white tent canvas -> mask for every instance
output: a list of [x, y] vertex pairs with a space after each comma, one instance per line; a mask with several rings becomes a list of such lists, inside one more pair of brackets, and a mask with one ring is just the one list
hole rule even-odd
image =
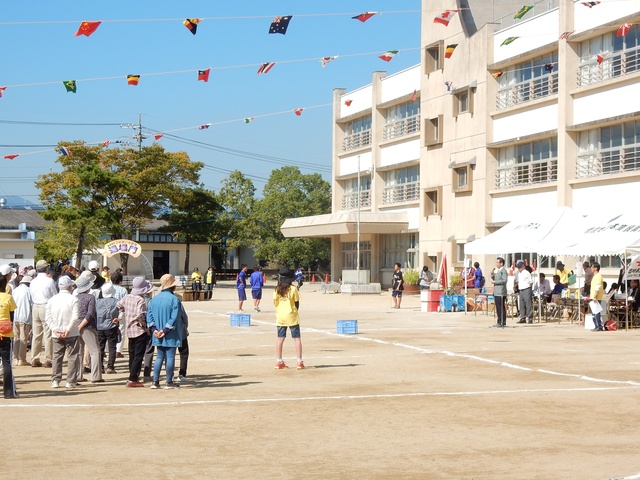
[[576, 232], [582, 228], [584, 217], [568, 207], [560, 207], [555, 210], [547, 211], [532, 211], [523, 213], [522, 219], [512, 221], [497, 231], [485, 237], [465, 245], [465, 255], [497, 254], [504, 254], [520, 252], [539, 252], [541, 246], [548, 242], [550, 246], [555, 243], [557, 247], [559, 241], [562, 245], [569, 239], [575, 239]]

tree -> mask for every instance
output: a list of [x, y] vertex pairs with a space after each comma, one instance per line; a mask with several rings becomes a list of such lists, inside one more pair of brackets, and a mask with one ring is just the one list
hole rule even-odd
[[254, 247], [253, 243], [255, 239], [255, 230], [252, 224], [251, 215], [255, 205], [255, 188], [252, 181], [244, 176], [240, 171], [236, 170], [230, 174], [228, 178], [222, 181], [223, 185], [219, 192], [219, 202], [223, 206], [224, 210], [220, 217], [221, 233], [226, 239], [226, 247], [230, 249], [234, 249], [242, 247]]
[[[55, 221], [45, 226], [44, 231], [38, 233], [38, 241], [35, 245], [37, 257], [53, 261], [59, 259], [66, 259], [70, 258], [76, 253], [78, 233], [70, 228], [63, 225], [62, 222]], [[100, 246], [100, 232], [90, 229], [85, 231], [84, 236], [84, 244], [87, 249], [91, 249]]]
[[303, 175], [297, 167], [288, 166], [273, 171], [263, 191], [263, 198], [257, 201], [251, 219], [258, 240], [254, 245], [256, 258], [273, 260], [294, 267], [297, 263], [315, 267], [317, 263], [329, 262], [330, 257], [330, 243], [329, 239], [313, 238], [286, 238], [281, 234], [280, 228], [285, 219], [331, 213], [331, 195], [330, 184], [321, 178], [320, 174], [311, 174]]
[[186, 244], [186, 249], [184, 269], [184, 274], [188, 274], [190, 270], [189, 266], [190, 256], [190, 244], [196, 242], [209, 242], [218, 235], [218, 217], [223, 210], [217, 199], [216, 193], [200, 188], [186, 188], [176, 200], [170, 211], [159, 217], [169, 223], [160, 230], [172, 232], [178, 238]]
[[103, 167], [100, 160], [101, 147], [87, 146], [82, 142], [65, 143], [65, 148], [72, 153], [68, 156], [62, 155], [56, 160], [63, 166], [63, 171], [41, 175], [35, 185], [41, 190], [39, 197], [46, 209], [40, 214], [46, 219], [55, 222], [59, 228], [66, 229], [70, 233], [74, 233], [76, 250], [76, 268], [80, 268], [82, 254], [86, 245], [85, 233], [89, 230], [99, 231], [116, 224], [120, 221], [120, 214], [107, 206], [107, 192], [122, 189], [126, 184], [126, 180], [115, 172]]

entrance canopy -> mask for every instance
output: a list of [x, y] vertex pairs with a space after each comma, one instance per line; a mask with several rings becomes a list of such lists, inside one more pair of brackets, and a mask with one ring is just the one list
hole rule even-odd
[[[286, 237], [329, 237], [334, 235], [357, 234], [358, 212], [346, 212], [304, 217], [286, 219], [281, 228], [282, 234]], [[409, 220], [407, 213], [360, 212], [360, 234], [392, 234], [401, 233], [409, 229]]]
[[[543, 211], [532, 210], [523, 212], [520, 219], [512, 221], [497, 231], [485, 237], [469, 243], [464, 246], [465, 255], [502, 254], [525, 252], [534, 252], [543, 253], [539, 250], [550, 241], [550, 248], [556, 242], [560, 242], [563, 246], [568, 241], [574, 238], [581, 229], [585, 218], [569, 207], [560, 207], [555, 210]], [[555, 254], [561, 252], [551, 252]], [[556, 243], [556, 247], [560, 246]]]

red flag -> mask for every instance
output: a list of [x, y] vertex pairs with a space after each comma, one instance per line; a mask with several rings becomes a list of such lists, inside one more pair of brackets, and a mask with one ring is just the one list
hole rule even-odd
[[365, 12], [363, 13], [353, 17], [352, 18], [360, 21], [363, 23], [378, 13], [379, 12]]
[[292, 111], [294, 112], [296, 116], [301, 116], [303, 109], [304, 108], [297, 108]]
[[137, 86], [139, 82], [140, 76], [141, 75], [127, 75], [127, 79], [128, 85]]
[[502, 76], [503, 74], [503, 72], [502, 71], [498, 71], [493, 73], [492, 72], [492, 76], [497, 79], [498, 78]]
[[3, 94], [3, 92], [8, 88], [5, 86], [0, 86], [0, 98], [2, 98]]
[[277, 63], [273, 62], [264, 62], [266, 63], [262, 63], [257, 72], [257, 74], [265, 74], [269, 72], [273, 67]]
[[602, 64], [603, 60], [604, 60], [604, 56], [601, 54], [597, 54], [597, 57], [596, 55], [598, 65]]
[[77, 36], [84, 35], [88, 37], [95, 32], [100, 25], [102, 21], [96, 21], [92, 22], [82, 22], [78, 30], [73, 36]]
[[512, 260], [511, 266], [509, 271], [509, 275], [513, 275], [514, 273], [515, 265], [513, 261]]
[[588, 2], [581, 2], [582, 4], [583, 5], [589, 8], [593, 8], [592, 7], [597, 5], [601, 3], [600, 1], [592, 1]]
[[449, 23], [451, 19], [459, 10], [446, 10], [439, 16], [434, 18], [433, 22], [442, 24], [446, 26], [448, 26]]
[[5, 159], [12, 160], [19, 156], [19, 154], [12, 154], [4, 156]]
[[209, 67], [208, 69], [202, 70], [198, 70], [198, 81], [208, 82], [209, 78], [210, 70], [211, 70]]
[[532, 264], [532, 270], [535, 271], [537, 270], [537, 262], [534, 260]]
[[195, 18], [189, 19], [185, 19], [183, 23], [186, 28], [193, 34], [191, 35], [196, 35], [198, 23], [200, 22], [200, 19]]
[[632, 24], [626, 23], [622, 25], [621, 25], [617, 31], [616, 34], [616, 36], [620, 37], [622, 36], [626, 36], [629, 31]]
[[163, 134], [159, 133], [157, 134], [155, 134], [154, 137], [155, 140], [158, 140], [163, 137]]
[[559, 38], [560, 39], [568, 40], [568, 38], [575, 32], [573, 31], [566, 31], [561, 34]]
[[444, 290], [448, 289], [448, 268], [447, 263], [446, 254], [443, 254], [442, 260], [440, 266], [437, 279], [440, 284]]
[[344, 103], [347, 107], [351, 106], [352, 102], [352, 100], [348, 99], [349, 100], [345, 100]]
[[212, 124], [208, 123], [206, 124], [201, 125], [197, 128], [200, 130], [208, 129], [211, 125]]
[[110, 140], [109, 140], [102, 142], [103, 147], [107, 147], [110, 143]]
[[412, 102], [416, 100], [417, 90], [414, 90], [413, 95], [412, 93], [411, 100]]

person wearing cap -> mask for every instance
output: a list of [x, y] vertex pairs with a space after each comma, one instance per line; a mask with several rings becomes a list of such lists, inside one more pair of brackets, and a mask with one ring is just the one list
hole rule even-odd
[[94, 275], [94, 282], [91, 288], [92, 292], [97, 299], [99, 296], [101, 287], [105, 283], [105, 279], [101, 275], [99, 271], [99, 265], [97, 261], [94, 260], [89, 262], [88, 268], [90, 272]]
[[287, 327], [288, 328], [294, 341], [297, 357], [297, 369], [303, 369], [305, 368], [302, 358], [302, 345], [300, 333], [299, 316], [298, 312], [300, 299], [298, 287], [292, 284], [296, 279], [295, 273], [286, 267], [279, 269], [279, 278], [273, 296], [276, 313], [277, 338], [276, 345], [276, 352], [277, 360], [275, 366], [276, 369], [284, 369], [288, 368], [282, 357], [283, 346], [286, 336]]
[[569, 276], [572, 272], [570, 269], [566, 268], [564, 264], [560, 261], [557, 261], [556, 266], [556, 274], [559, 275], [560, 279], [560, 284], [562, 284], [564, 288], [568, 288], [569, 286], [569, 282], [568, 278]]
[[3, 382], [4, 398], [7, 399], [17, 398], [15, 382], [12, 371], [11, 359], [12, 355], [11, 351], [13, 343], [13, 327], [14, 313], [16, 305], [11, 294], [7, 292], [7, 280], [4, 274], [0, 278], [0, 358], [3, 369], [2, 374]]
[[33, 303], [32, 316], [33, 320], [32, 327], [31, 365], [34, 367], [41, 367], [44, 363], [40, 360], [44, 346], [45, 367], [50, 368], [52, 365], [52, 334], [45, 320], [45, 311], [48, 300], [58, 293], [55, 281], [47, 274], [49, 267], [49, 263], [44, 260], [39, 260], [36, 264], [36, 269], [37, 275], [32, 280], [29, 287]]
[[90, 357], [91, 383], [98, 383], [105, 382], [102, 378], [100, 347], [97, 329], [96, 297], [90, 291], [97, 277], [90, 271], [86, 271], [81, 273], [75, 282], [76, 286], [77, 312], [79, 322], [78, 327], [81, 339], [80, 344], [80, 355], [78, 361], [78, 381], [83, 381], [83, 355], [85, 344], [89, 351]]
[[153, 379], [151, 388], [159, 389], [159, 377], [163, 362], [165, 363], [166, 377], [165, 389], [172, 389], [179, 388], [179, 384], [173, 381], [175, 362], [176, 349], [181, 346], [182, 324], [180, 299], [173, 293], [179, 282], [170, 274], [166, 274], [161, 277], [161, 291], [149, 303], [147, 314], [147, 322], [152, 338], [152, 342], [157, 350], [153, 373]]
[[72, 294], [74, 283], [70, 276], [62, 275], [58, 280], [59, 292], [48, 300], [45, 310], [46, 322], [52, 333], [53, 350], [51, 388], [59, 388], [62, 377], [63, 361], [66, 352], [68, 364], [65, 388], [76, 388], [77, 384], [77, 378], [82, 373], [78, 371], [80, 352], [80, 344], [78, 326], [77, 297]]
[[26, 359], [32, 325], [32, 300], [29, 285], [32, 280], [30, 276], [26, 275], [20, 279], [18, 287], [13, 291], [13, 295], [16, 306], [14, 317], [14, 336], [13, 357], [15, 365], [20, 366], [28, 366], [29, 364]]
[[531, 273], [525, 268], [525, 262], [519, 259], [516, 263], [516, 267], [518, 271], [517, 275], [519, 302], [520, 321], [516, 322], [521, 324], [525, 323], [533, 324], [532, 295], [532, 289], [533, 281]]
[[126, 386], [130, 388], [144, 386], [140, 379], [140, 375], [143, 361], [149, 338], [146, 320], [147, 314], [147, 303], [144, 296], [154, 287], [143, 277], [137, 277], [133, 279], [131, 292], [117, 302], [117, 306], [120, 312], [119, 316], [120, 322], [126, 325], [126, 335], [128, 339], [129, 371], [129, 377]]
[[120, 339], [119, 320], [119, 310], [117, 306], [118, 300], [114, 298], [115, 290], [113, 284], [109, 282], [105, 282], [101, 288], [101, 298], [98, 299], [96, 304], [97, 318], [97, 326], [101, 356], [101, 366], [104, 366], [105, 354], [105, 350], [108, 344], [109, 352], [106, 371], [107, 374], [115, 374], [116, 346]]
[[4, 276], [6, 280], [7, 284], [5, 288], [7, 289], [7, 293], [11, 294], [13, 288], [12, 279], [14, 278], [15, 270], [12, 266], [8, 264], [0, 265], [0, 275]]

